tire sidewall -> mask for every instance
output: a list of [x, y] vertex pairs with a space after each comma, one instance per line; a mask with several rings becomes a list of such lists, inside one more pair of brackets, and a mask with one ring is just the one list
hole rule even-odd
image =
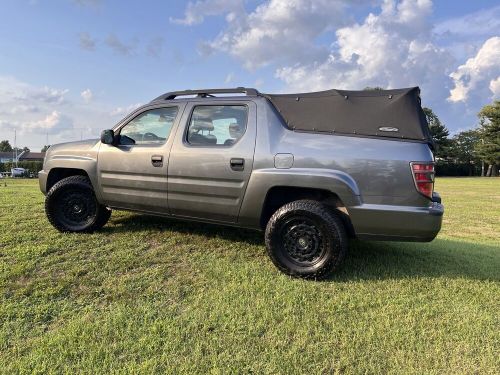
[[[86, 232], [93, 231], [99, 215], [99, 204], [96, 198], [91, 184], [89, 180], [80, 176], [72, 176], [61, 180], [52, 187], [47, 195], [45, 203], [45, 208], [47, 216], [52, 225], [62, 232]], [[61, 216], [61, 199], [64, 194], [73, 190], [74, 191], [78, 191], [89, 196], [92, 201], [94, 208], [88, 220], [83, 225], [72, 225]]]
[[[327, 207], [316, 201], [301, 200], [289, 203], [281, 208], [271, 217], [266, 228], [265, 238], [268, 252], [274, 264], [282, 271], [290, 275], [307, 278], [324, 278], [339, 266], [345, 256], [347, 248], [347, 240], [344, 227], [340, 221]], [[311, 265], [301, 265], [291, 259], [283, 245], [282, 228], [292, 217], [305, 217], [314, 222], [317, 229], [321, 232], [324, 249], [319, 259]]]

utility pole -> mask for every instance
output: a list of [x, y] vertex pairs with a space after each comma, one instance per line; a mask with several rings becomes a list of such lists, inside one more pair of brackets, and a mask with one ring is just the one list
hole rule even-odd
[[17, 150], [17, 129], [14, 129], [14, 133], [15, 133], [14, 137], [14, 141], [15, 157], [15, 162], [16, 168], [18, 167]]

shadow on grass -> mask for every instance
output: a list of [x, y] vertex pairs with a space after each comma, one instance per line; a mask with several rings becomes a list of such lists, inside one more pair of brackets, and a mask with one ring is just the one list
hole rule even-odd
[[[350, 242], [349, 253], [343, 267], [328, 280], [333, 282], [359, 280], [374, 280], [431, 277], [440, 277], [463, 278], [478, 280], [500, 280], [500, 247], [492, 245], [444, 239], [437, 239], [430, 243], [377, 242], [373, 241], [369, 242], [354, 240]], [[199, 223], [151, 216], [133, 215], [113, 220], [114, 226], [102, 228], [106, 232], [126, 232], [156, 229], [166, 229], [182, 233], [198, 234], [210, 237], [220, 237], [232, 241], [243, 242], [251, 245], [264, 246], [263, 233], [250, 230]]]
[[112, 232], [117, 233], [150, 230], [154, 228], [161, 230], [171, 230], [179, 233], [194, 234], [198, 234], [210, 237], [221, 237], [228, 240], [248, 243], [251, 245], [264, 245], [263, 233], [257, 231], [239, 228], [199, 222], [187, 221], [172, 219], [156, 216], [151, 216], [134, 214], [123, 218], [112, 219], [115, 226], [107, 226], [103, 227], [102, 232]]
[[343, 267], [339, 272], [331, 277], [332, 281], [391, 279], [430, 277], [464, 278], [468, 279], [500, 281], [500, 248], [492, 245], [444, 239], [436, 239], [429, 243], [377, 242], [351, 241], [349, 254]]

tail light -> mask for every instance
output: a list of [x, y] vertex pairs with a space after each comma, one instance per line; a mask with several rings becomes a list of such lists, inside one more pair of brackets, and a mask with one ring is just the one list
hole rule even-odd
[[433, 162], [414, 162], [410, 163], [415, 184], [417, 190], [422, 194], [428, 198], [432, 199], [435, 171]]

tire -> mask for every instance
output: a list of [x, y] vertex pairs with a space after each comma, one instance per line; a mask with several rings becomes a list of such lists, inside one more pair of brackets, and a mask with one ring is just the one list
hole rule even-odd
[[87, 177], [78, 175], [65, 178], [57, 182], [49, 191], [46, 197], [45, 204], [45, 210], [48, 220], [55, 228], [61, 232], [81, 232], [90, 233], [103, 227], [107, 222], [111, 215], [111, 210], [97, 201], [90, 181]]
[[269, 256], [278, 269], [291, 276], [309, 279], [324, 279], [339, 268], [347, 253], [348, 243], [346, 231], [341, 219], [333, 213], [331, 209], [317, 201], [309, 200], [297, 200], [283, 206], [274, 213], [267, 224], [265, 234], [265, 241]]

